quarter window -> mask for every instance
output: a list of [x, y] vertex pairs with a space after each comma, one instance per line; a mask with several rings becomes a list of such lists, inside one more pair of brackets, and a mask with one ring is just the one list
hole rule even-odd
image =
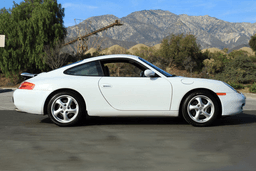
[[76, 66], [65, 71], [64, 72], [64, 73], [69, 75], [86, 76], [103, 76], [103, 74], [100, 63], [98, 61], [94, 61], [92, 62], [87, 63], [80, 65]]

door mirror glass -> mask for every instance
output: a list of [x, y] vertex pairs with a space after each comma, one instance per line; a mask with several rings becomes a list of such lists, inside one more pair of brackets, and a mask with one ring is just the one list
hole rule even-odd
[[154, 77], [156, 75], [155, 72], [151, 71], [153, 70], [148, 69], [144, 71], [144, 75], [147, 77]]

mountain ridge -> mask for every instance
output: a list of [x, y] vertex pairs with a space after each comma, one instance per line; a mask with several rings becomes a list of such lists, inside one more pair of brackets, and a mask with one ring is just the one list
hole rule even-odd
[[[120, 18], [113, 15], [106, 15], [91, 17], [83, 21], [78, 25], [69, 27], [67, 29], [67, 38], [70, 39], [78, 36], [75, 30], [76, 26], [81, 30], [87, 26], [92, 31], [106, 26], [112, 23], [116, 20], [120, 20], [123, 24], [123, 26], [115, 27], [111, 28], [104, 32], [98, 33], [98, 36], [102, 37], [106, 37], [110, 40], [117, 40], [120, 42], [130, 42], [130, 45], [137, 43], [141, 43], [150, 46], [160, 43], [162, 39], [171, 34], [187, 34], [189, 33], [195, 35], [199, 44], [201, 45], [202, 49], [214, 47], [221, 49], [226, 48], [232, 49], [243, 44], [248, 44], [249, 41], [252, 35], [256, 34], [256, 23], [233, 23], [221, 20], [207, 15], [201, 16], [190, 16], [186, 14], [177, 15], [169, 11], [159, 10], [145, 10], [134, 12], [124, 17]], [[82, 30], [81, 34], [83, 34]]]

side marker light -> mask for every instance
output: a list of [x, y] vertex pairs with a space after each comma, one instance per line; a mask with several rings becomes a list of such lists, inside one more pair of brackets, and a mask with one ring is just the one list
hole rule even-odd
[[219, 96], [225, 96], [227, 94], [225, 93], [215, 93]]

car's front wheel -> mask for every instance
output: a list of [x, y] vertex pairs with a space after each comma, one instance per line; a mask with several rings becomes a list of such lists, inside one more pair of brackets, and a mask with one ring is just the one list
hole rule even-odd
[[60, 92], [54, 95], [50, 100], [47, 107], [48, 115], [53, 122], [59, 126], [72, 126], [77, 124], [81, 121], [83, 116], [84, 116], [85, 110], [85, 104], [83, 104], [83, 100], [82, 99], [77, 93], [69, 91], [65, 91], [67, 92]]
[[191, 93], [187, 96], [183, 104], [182, 109], [182, 114], [185, 120], [189, 123], [194, 126], [208, 126], [213, 124], [219, 118], [220, 112], [220, 105], [217, 100], [215, 96], [213, 96], [210, 92], [206, 91], [199, 91]]

